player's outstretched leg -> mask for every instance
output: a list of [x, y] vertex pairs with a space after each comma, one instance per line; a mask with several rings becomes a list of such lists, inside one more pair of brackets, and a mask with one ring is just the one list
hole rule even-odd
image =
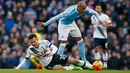
[[80, 67], [72, 65], [68, 66], [55, 65], [53, 68], [53, 70], [84, 70]]
[[85, 51], [83, 39], [80, 37], [76, 37], [78, 48], [78, 50], [80, 54], [81, 59], [86, 62]]
[[83, 68], [78, 66], [76, 66], [72, 64], [69, 65], [75, 68], [72, 70], [83, 70]]
[[79, 66], [87, 68], [92, 69], [92, 66], [88, 61], [84, 62], [85, 61], [74, 59], [76, 58], [69, 57], [67, 63], [70, 64], [77, 64]]
[[71, 66], [66, 66], [56, 65], [53, 67], [53, 70], [73, 70], [75, 68]]

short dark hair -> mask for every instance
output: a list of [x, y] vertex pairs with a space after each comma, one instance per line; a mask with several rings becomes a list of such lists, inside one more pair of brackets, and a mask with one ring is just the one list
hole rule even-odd
[[98, 4], [95, 5], [97, 6], [101, 6], [102, 8], [102, 5], [98, 3]]
[[35, 37], [36, 38], [38, 37], [33, 33], [31, 34], [30, 34], [28, 38], [29, 40]]

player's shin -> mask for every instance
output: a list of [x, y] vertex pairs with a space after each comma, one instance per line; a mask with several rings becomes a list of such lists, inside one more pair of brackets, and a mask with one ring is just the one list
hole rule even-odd
[[108, 58], [108, 54], [107, 51], [104, 55], [103, 53], [103, 60], [104, 62], [103, 61], [104, 68], [107, 68], [107, 64]]
[[64, 68], [67, 70], [73, 70], [75, 68], [72, 66], [65, 66]]
[[61, 43], [58, 50], [57, 54], [59, 55], [63, 55], [65, 46], [66, 46], [66, 43]]
[[86, 62], [85, 52], [83, 39], [81, 39], [81, 40], [77, 42], [78, 48], [78, 50], [80, 54], [82, 60]]
[[76, 64], [82, 67], [85, 67], [91, 69], [92, 69], [92, 65], [87, 61], [86, 62], [79, 60], [79, 62], [80, 63]]

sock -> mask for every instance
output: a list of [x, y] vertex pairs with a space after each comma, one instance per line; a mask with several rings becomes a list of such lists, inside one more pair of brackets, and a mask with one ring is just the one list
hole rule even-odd
[[107, 64], [108, 58], [108, 54], [107, 51], [104, 55], [103, 53], [103, 60], [104, 62], [103, 63], [105, 68], [107, 68]]
[[77, 46], [78, 44], [78, 50], [80, 54], [81, 59], [86, 62], [85, 51], [83, 39], [82, 38], [79, 42], [78, 40]]
[[77, 65], [88, 68], [90, 68], [91, 70], [92, 66], [87, 60], [86, 62], [79, 60], [79, 63]]
[[98, 52], [94, 52], [94, 56], [95, 60], [100, 60], [101, 58], [100, 53]]
[[104, 55], [103, 53], [103, 60], [106, 61], [108, 60], [108, 54], [107, 51]]
[[65, 66], [64, 68], [67, 70], [73, 70], [75, 68], [72, 66]]
[[64, 49], [66, 45], [66, 43], [61, 43], [58, 50], [57, 54], [59, 55], [63, 55], [64, 53]]

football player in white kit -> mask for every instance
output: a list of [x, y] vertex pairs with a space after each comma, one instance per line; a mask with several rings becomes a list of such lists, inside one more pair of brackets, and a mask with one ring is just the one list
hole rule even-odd
[[93, 68], [89, 66], [86, 62], [79, 60], [66, 56], [62, 56], [55, 54], [57, 51], [57, 47], [48, 41], [46, 40], [38, 40], [38, 39], [35, 34], [31, 34], [29, 37], [29, 41], [31, 45], [28, 49], [24, 60], [16, 67], [16, 69], [20, 69], [24, 64], [29, 59], [31, 55], [34, 55], [38, 57], [44, 65], [46, 69], [55, 70], [70, 70], [77, 69], [82, 70], [82, 69], [81, 67], [77, 67], [73, 65], [67, 66], [64, 65], [67, 64], [77, 64], [78, 66], [82, 66], [88, 68]]
[[94, 41], [94, 49], [95, 47], [94, 54], [95, 60], [101, 60], [101, 56], [99, 52], [99, 48], [102, 48], [103, 49], [103, 53], [102, 58], [104, 62], [104, 68], [107, 68], [107, 62], [108, 58], [107, 49], [107, 36], [108, 38], [107, 33], [107, 27], [112, 27], [111, 21], [107, 15], [103, 13], [102, 14], [102, 10], [101, 5], [96, 5], [95, 10], [99, 13], [100, 17], [100, 20], [105, 24], [100, 24], [97, 19], [94, 15], [92, 16], [91, 17], [91, 21], [93, 25], [94, 23], [94, 31], [93, 35]]

